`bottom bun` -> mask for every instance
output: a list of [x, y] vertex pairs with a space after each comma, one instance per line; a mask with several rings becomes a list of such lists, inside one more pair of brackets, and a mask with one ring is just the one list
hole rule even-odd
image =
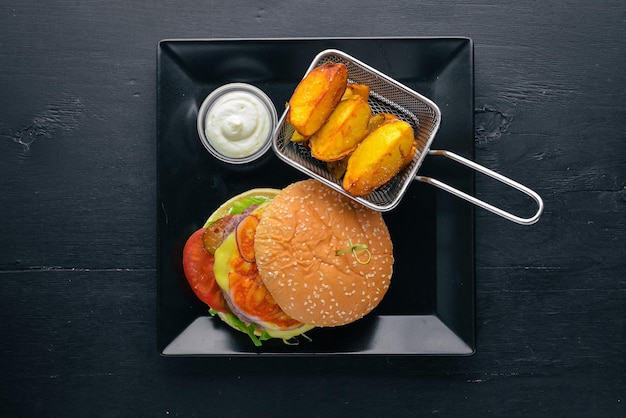
[[[268, 337], [286, 340], [302, 335], [315, 327], [311, 325], [303, 325], [299, 327], [287, 330], [261, 330], [257, 327], [252, 331], [255, 336], [262, 337], [264, 332], [266, 333]], [[234, 329], [247, 334], [251, 331], [242, 321], [233, 314], [227, 313], [217, 312], [217, 316], [224, 322]]]

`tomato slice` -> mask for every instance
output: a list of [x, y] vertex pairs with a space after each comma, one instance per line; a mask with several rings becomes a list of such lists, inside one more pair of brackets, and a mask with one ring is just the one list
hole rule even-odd
[[254, 241], [256, 231], [259, 221], [257, 217], [253, 215], [247, 215], [238, 225], [236, 229], [236, 241], [240, 254], [244, 260], [251, 263], [255, 262]]
[[281, 329], [290, 329], [303, 324], [285, 314], [275, 301], [263, 283], [261, 278], [254, 267], [253, 271], [247, 271], [243, 274], [236, 270], [232, 271], [229, 275], [230, 287], [229, 292], [232, 302], [243, 312], [256, 322], [259, 320], [268, 325], [272, 325]]
[[214, 257], [210, 252], [206, 250], [203, 242], [204, 228], [202, 228], [192, 234], [187, 241], [183, 250], [183, 267], [184, 273], [193, 291], [200, 300], [207, 304], [211, 308], [216, 311], [224, 313], [230, 313], [221, 290], [215, 279], [213, 268], [214, 262]]
[[282, 310], [276, 303], [274, 299], [265, 286], [259, 274], [256, 263], [252, 263], [247, 261], [243, 258], [238, 250], [234, 250], [229, 262], [230, 266], [230, 271], [228, 275], [230, 302], [240, 310], [251, 321], [270, 328], [277, 329], [292, 329], [303, 324], [285, 314]]

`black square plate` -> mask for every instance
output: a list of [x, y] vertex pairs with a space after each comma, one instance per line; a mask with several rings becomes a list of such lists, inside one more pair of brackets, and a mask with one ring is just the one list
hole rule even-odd
[[[208, 314], [208, 308], [193, 295], [182, 272], [181, 257], [185, 241], [221, 203], [234, 195], [255, 187], [281, 188], [303, 178], [303, 174], [282, 162], [271, 150], [262, 159], [244, 166], [229, 165], [216, 160], [203, 148], [196, 131], [196, 115], [202, 100], [215, 88], [230, 82], [246, 82], [261, 88], [273, 101], [279, 114], [316, 54], [330, 48], [342, 50], [434, 101], [442, 112], [442, 122], [431, 148], [450, 150], [473, 160], [474, 138], [473, 43], [468, 38], [408, 38], [352, 39], [164, 40], [158, 46], [157, 78], [158, 156], [158, 349], [163, 355], [180, 356], [211, 355], [215, 356], [256, 355], [294, 356], [301, 355], [469, 355], [475, 351], [474, 292], [474, 210], [472, 205], [420, 182], [412, 184], [397, 207], [384, 215], [394, 244], [395, 264], [391, 287], [381, 304], [367, 317], [347, 326], [312, 330], [307, 335], [313, 339], [291, 347], [273, 339], [257, 349], [244, 334], [233, 330]], [[438, 177], [472, 194], [474, 187], [474, 174], [440, 161], [427, 158], [419, 170], [420, 174]]]

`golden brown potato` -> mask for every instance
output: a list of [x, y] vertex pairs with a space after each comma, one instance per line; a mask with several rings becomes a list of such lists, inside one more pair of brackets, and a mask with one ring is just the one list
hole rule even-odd
[[412, 128], [406, 121], [396, 120], [382, 125], [367, 136], [349, 158], [347, 168], [342, 185], [347, 192], [355, 196], [365, 196], [392, 179], [406, 162], [411, 152], [415, 152], [413, 147], [414, 139], [414, 133]]
[[400, 120], [396, 115], [388, 113], [379, 113], [372, 116], [368, 124], [368, 131], [371, 132], [384, 124], [396, 120]]
[[[399, 117], [396, 115], [388, 113], [379, 113], [372, 116], [370, 119], [368, 126], [368, 131], [372, 132], [379, 127], [386, 123], [393, 121], [399, 120]], [[415, 152], [417, 148], [417, 142], [418, 141], [414, 140], [412, 146], [412, 150], [407, 154], [406, 158], [401, 167], [402, 168], [409, 164], [412, 160]]]
[[412, 142], [410, 150], [402, 164], [400, 168], [401, 169], [405, 167], [410, 164], [414, 157], [417, 150], [418, 142], [414, 139]]
[[341, 179], [345, 173], [349, 156], [344, 158], [336, 161], [328, 162], [327, 167], [328, 171], [337, 179]]
[[296, 130], [295, 130], [290, 139], [291, 142], [301, 143], [305, 142], [308, 138], [300, 133]]
[[358, 145], [368, 133], [367, 128], [368, 122], [371, 116], [371, 110], [367, 101], [361, 97], [357, 97], [340, 101], [324, 125], [315, 133], [309, 139], [312, 156], [318, 160], [327, 161], [335, 161], [344, 158], [355, 150]]
[[289, 107], [288, 120], [300, 134], [306, 137], [316, 132], [328, 118], [343, 95], [347, 85], [347, 69], [345, 65], [340, 63], [328, 63], [319, 66], [310, 71], [299, 83], [289, 101]]
[[369, 86], [363, 84], [351, 83], [348, 84], [344, 93], [342, 97], [342, 100], [358, 97], [362, 97], [367, 100], [369, 98], [370, 90]]

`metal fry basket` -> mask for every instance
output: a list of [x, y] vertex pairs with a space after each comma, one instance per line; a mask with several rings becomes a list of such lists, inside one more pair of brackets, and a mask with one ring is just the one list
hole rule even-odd
[[[295, 128], [287, 122], [288, 107], [284, 112], [275, 131], [272, 145], [277, 156], [290, 165], [354, 200], [374, 210], [381, 211], [389, 211], [398, 205], [407, 189], [414, 179], [433, 185], [514, 222], [527, 225], [537, 222], [543, 210], [543, 202], [539, 195], [530, 189], [516, 182], [449, 151], [430, 150], [431, 144], [440, 126], [441, 116], [439, 108], [432, 101], [366, 64], [339, 50], [329, 49], [319, 53], [314, 59], [304, 75], [314, 68], [327, 62], [342, 63], [347, 67], [349, 83], [367, 84], [370, 88], [369, 104], [373, 114], [384, 112], [394, 114], [411, 125], [414, 131], [418, 146], [413, 160], [386, 184], [368, 195], [361, 197], [352, 196], [343, 189], [341, 181], [331, 174], [325, 162], [313, 158], [308, 148], [290, 140]], [[447, 157], [506, 184], [530, 196], [538, 205], [538, 210], [535, 215], [529, 218], [521, 218], [465, 193], [436, 179], [416, 175], [425, 157], [430, 154]]]

